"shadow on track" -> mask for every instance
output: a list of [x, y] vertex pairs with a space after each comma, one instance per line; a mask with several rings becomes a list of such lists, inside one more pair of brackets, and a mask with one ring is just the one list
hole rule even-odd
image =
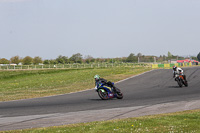
[[115, 100], [119, 100], [121, 99], [112, 98], [110, 99], [105, 100], [99, 99], [88, 99], [91, 101], [106, 101]]
[[187, 88], [184, 86], [181, 87], [177, 86], [168, 86], [168, 88]]

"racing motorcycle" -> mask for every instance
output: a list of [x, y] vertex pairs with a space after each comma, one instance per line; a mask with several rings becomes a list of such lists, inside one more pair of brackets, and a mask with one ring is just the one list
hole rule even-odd
[[180, 88], [181, 87], [182, 87], [184, 84], [187, 88], [188, 84], [186, 80], [185, 80], [181, 72], [180, 73], [175, 75], [175, 82], [176, 80]]
[[[110, 85], [100, 83], [97, 87], [97, 90], [96, 90], [99, 96], [102, 100], [106, 100], [114, 98], [121, 99], [123, 98], [123, 94], [122, 94], [121, 90], [115, 87], [116, 91], [117, 92], [114, 92], [113, 87], [109, 86]], [[114, 86], [114, 83], [112, 83], [112, 86]]]

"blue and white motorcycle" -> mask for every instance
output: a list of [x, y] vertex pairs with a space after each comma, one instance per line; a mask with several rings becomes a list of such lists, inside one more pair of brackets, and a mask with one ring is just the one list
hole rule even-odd
[[[116, 89], [115, 93], [113, 87], [106, 85], [108, 84], [104, 84], [100, 83], [102, 84], [98, 84], [96, 88], [95, 88], [98, 93], [99, 97], [103, 100], [106, 100], [114, 98], [121, 99], [123, 98], [123, 94], [122, 94], [121, 90], [115, 87], [115, 91]], [[114, 83], [112, 83], [113, 85], [114, 87]]]

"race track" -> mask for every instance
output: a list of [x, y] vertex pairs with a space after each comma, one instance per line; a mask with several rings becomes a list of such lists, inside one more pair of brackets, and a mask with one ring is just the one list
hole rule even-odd
[[[75, 93], [56, 96], [32, 99], [15, 101], [5, 102], [0, 102], [0, 131], [29, 128], [36, 127], [42, 127], [58, 125], [74, 123], [81, 122], [86, 122], [96, 120], [106, 120], [118, 118], [119, 114], [123, 114], [138, 110], [140, 108], [146, 107], [145, 111], [149, 108], [154, 107], [160, 108], [161, 106], [169, 104], [173, 104], [173, 106], [170, 105], [169, 107], [176, 107], [175, 103], [180, 105], [184, 102], [197, 101], [193, 103], [192, 108], [187, 109], [194, 109], [199, 108], [199, 102], [197, 102], [200, 98], [200, 67], [193, 67], [191, 68], [183, 68], [185, 74], [186, 74], [189, 86], [180, 88], [173, 78], [172, 70], [165, 69], [157, 70], [153, 70], [144, 74], [128, 79], [122, 82], [117, 83], [116, 86], [121, 89], [124, 95], [124, 99], [120, 100], [116, 99], [108, 100], [101, 100], [98, 95], [94, 90], [89, 90], [81, 92]], [[144, 113], [145, 112], [137, 111], [137, 115]], [[104, 117], [99, 116], [102, 112]], [[129, 117], [134, 116], [129, 114]]]

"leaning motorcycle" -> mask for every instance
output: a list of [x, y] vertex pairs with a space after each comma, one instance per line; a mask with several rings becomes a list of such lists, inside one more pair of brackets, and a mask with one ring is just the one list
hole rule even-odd
[[[107, 85], [103, 84], [99, 84], [97, 87], [97, 90], [95, 91], [97, 91], [99, 96], [102, 100], [106, 100], [114, 98], [121, 99], [123, 98], [123, 95], [120, 89], [116, 88], [114, 89], [118, 90], [115, 92], [113, 91], [113, 87], [111, 87]], [[114, 87], [114, 83], [112, 83], [113, 85]]]
[[182, 74], [183, 73], [180, 73], [175, 75], [175, 79], [177, 82], [180, 88], [181, 87], [182, 87], [184, 84], [187, 88], [188, 84], [186, 80], [185, 80]]

